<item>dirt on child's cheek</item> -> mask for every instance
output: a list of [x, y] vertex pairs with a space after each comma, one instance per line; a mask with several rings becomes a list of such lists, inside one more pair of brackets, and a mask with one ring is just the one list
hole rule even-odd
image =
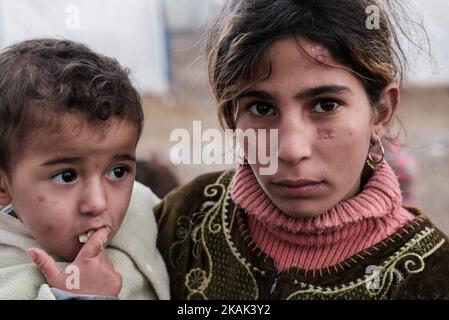
[[37, 220], [39, 221], [34, 221], [34, 228], [35, 233], [36, 231], [43, 235], [50, 236], [51, 236], [55, 229], [51, 222], [47, 221], [42, 221], [42, 219]]
[[48, 223], [44, 223], [38, 226], [39, 230], [40, 233], [46, 237], [51, 237], [55, 235], [55, 232], [57, 232], [57, 229], [52, 224], [47, 222]]
[[47, 232], [49, 234], [54, 234], [52, 233], [56, 230], [55, 229], [52, 225], [48, 224], [44, 225], [44, 227], [45, 232]]
[[41, 219], [40, 219], [32, 221], [28, 221], [27, 225], [30, 231], [37, 240], [43, 244], [45, 244], [47, 240], [49, 240], [53, 241], [56, 235], [57, 230], [51, 223], [41, 221]]

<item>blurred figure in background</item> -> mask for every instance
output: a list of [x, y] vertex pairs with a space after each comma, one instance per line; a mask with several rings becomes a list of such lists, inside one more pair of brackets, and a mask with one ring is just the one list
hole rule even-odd
[[404, 204], [408, 206], [416, 205], [416, 201], [414, 193], [414, 187], [416, 183], [418, 176], [418, 170], [416, 158], [412, 155], [402, 150], [400, 146], [396, 145], [391, 145], [386, 152], [385, 156], [386, 160], [390, 165], [395, 173], [397, 177], [399, 182]]
[[158, 154], [152, 153], [149, 160], [138, 160], [136, 168], [136, 181], [137, 181], [151, 188], [154, 193], [160, 198], [162, 198], [173, 189], [179, 186], [179, 180], [171, 169], [164, 162]]

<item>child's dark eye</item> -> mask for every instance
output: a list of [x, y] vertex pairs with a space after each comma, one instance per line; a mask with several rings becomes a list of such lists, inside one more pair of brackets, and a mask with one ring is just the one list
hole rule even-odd
[[65, 170], [55, 175], [53, 178], [54, 181], [60, 184], [67, 184], [75, 182], [77, 179], [77, 174], [75, 170]]
[[248, 107], [248, 110], [253, 114], [260, 117], [265, 116], [269, 116], [275, 114], [275, 112], [274, 108], [266, 104], [262, 103], [254, 103]]
[[328, 113], [336, 110], [340, 105], [339, 103], [333, 100], [322, 100], [315, 104], [312, 108], [314, 112], [321, 113]]
[[123, 166], [119, 166], [115, 167], [108, 172], [108, 177], [112, 179], [113, 180], [118, 180], [124, 177], [128, 172], [129, 171], [127, 167]]

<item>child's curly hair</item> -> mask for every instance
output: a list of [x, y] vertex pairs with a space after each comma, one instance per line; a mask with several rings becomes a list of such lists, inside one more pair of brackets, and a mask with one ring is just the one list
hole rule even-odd
[[0, 55], [0, 168], [8, 174], [12, 172], [15, 162], [24, 150], [26, 143], [42, 128], [61, 129], [58, 125], [63, 115], [75, 114], [97, 124], [107, 124], [107, 120], [113, 117], [129, 120], [135, 126], [137, 140], [142, 130], [144, 117], [139, 94], [131, 83], [128, 70], [121, 67], [117, 61], [94, 52], [85, 45], [68, 40], [48, 39], [32, 39], [15, 44], [3, 50]]

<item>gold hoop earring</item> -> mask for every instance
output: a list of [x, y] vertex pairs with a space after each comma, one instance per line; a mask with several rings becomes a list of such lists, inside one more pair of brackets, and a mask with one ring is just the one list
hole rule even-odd
[[380, 160], [375, 160], [369, 151], [368, 155], [368, 159], [366, 160], [366, 164], [374, 171], [376, 171], [384, 167], [384, 160], [385, 152], [383, 144], [381, 140], [378, 135], [375, 135], [379, 143], [379, 146], [381, 150], [382, 154]]

